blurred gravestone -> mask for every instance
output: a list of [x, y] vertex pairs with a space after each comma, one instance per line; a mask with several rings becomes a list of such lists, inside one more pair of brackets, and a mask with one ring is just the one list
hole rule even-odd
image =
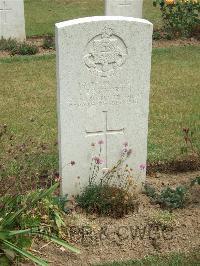
[[125, 16], [138, 18], [142, 18], [142, 12], [143, 4], [143, 0], [105, 0], [105, 15], [110, 16]]
[[3, 38], [2, 37], [6, 39], [10, 38], [15, 39], [19, 41], [21, 41], [25, 40], [26, 36], [25, 35], [25, 29], [24, 8], [24, 4], [23, 0], [0, 0], [0, 38]]

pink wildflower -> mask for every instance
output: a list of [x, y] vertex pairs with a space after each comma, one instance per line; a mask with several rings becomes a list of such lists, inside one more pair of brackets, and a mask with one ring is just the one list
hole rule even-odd
[[123, 145], [125, 147], [129, 146], [128, 145], [128, 142], [124, 142]]
[[141, 169], [139, 170], [143, 170], [146, 169], [146, 164], [140, 164], [139, 168]]
[[104, 141], [103, 140], [99, 140], [98, 143], [99, 145], [104, 144]]
[[103, 161], [100, 157], [96, 156], [92, 158], [94, 159], [92, 160], [94, 160], [97, 165], [98, 163], [98, 165], [103, 163]]

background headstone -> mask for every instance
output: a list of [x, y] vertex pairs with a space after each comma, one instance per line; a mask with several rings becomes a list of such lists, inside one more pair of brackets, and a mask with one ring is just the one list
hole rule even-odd
[[105, 0], [105, 15], [110, 16], [125, 16], [137, 18], [142, 18], [143, 0]]
[[2, 37], [6, 39], [11, 38], [21, 41], [25, 40], [26, 36], [25, 35], [25, 29], [24, 8], [24, 4], [23, 0], [0, 0], [0, 38], [3, 38]]
[[134, 153], [128, 158], [127, 164], [133, 169], [138, 185], [145, 181], [146, 171], [141, 172], [140, 165], [146, 163], [149, 100], [152, 36], [152, 24], [146, 20], [123, 17], [92, 17], [63, 22], [56, 24], [58, 100], [60, 165], [60, 174], [62, 178], [62, 191], [71, 195], [79, 193], [81, 187], [88, 183], [91, 159], [95, 153], [91, 144], [103, 140], [102, 149], [102, 160], [101, 171], [112, 166], [120, 159], [123, 143], [128, 142]]

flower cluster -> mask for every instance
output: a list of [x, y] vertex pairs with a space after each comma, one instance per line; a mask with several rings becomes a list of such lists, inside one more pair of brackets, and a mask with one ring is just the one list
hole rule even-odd
[[169, 5], [174, 4], [176, 2], [173, 0], [165, 0], [165, 3]]
[[128, 147], [128, 142], [124, 142], [123, 145], [122, 154], [122, 158], [126, 157], [126, 158], [130, 156], [132, 153], [132, 149]]
[[146, 168], [146, 164], [142, 163], [144, 164], [140, 164], [139, 166], [140, 170], [145, 170]]
[[97, 156], [95, 156], [91, 159], [94, 160], [96, 164], [101, 165], [99, 164], [103, 164], [103, 160], [99, 157]]
[[[178, 0], [180, 1], [178, 2], [187, 3], [187, 2], [190, 3], [198, 3], [199, 0]], [[177, 3], [178, 1], [174, 0], [165, 0], [165, 3], [168, 5], [172, 5]]]
[[175, 38], [184, 37], [189, 38], [193, 37], [198, 39], [199, 33], [199, 28], [200, 18], [199, 20], [200, 12], [200, 0], [153, 0], [153, 5], [155, 6], [159, 5], [162, 16], [163, 23], [162, 34], [168, 38]]
[[[94, 154], [92, 157], [90, 168], [89, 183], [90, 184], [92, 184], [96, 179], [98, 175], [100, 168], [100, 164], [101, 166], [104, 162], [102, 158], [101, 159], [102, 150], [102, 146], [104, 143], [104, 141], [103, 140], [99, 140], [97, 143], [98, 143], [99, 151], [98, 150], [98, 155]], [[96, 143], [93, 142], [92, 141], [91, 145], [94, 149], [96, 147]], [[92, 151], [96, 153], [96, 151], [94, 150]]]
[[104, 141], [103, 140], [99, 140], [98, 143], [100, 145], [104, 144]]
[[[96, 162], [94, 163], [98, 165], [103, 164], [104, 161], [103, 160], [101, 157], [102, 147], [101, 147], [104, 143], [104, 141], [103, 140], [99, 140], [98, 142], [99, 146], [99, 154], [97, 157], [96, 155], [92, 157], [92, 161]], [[93, 141], [91, 144], [92, 147], [95, 147], [96, 145]]]

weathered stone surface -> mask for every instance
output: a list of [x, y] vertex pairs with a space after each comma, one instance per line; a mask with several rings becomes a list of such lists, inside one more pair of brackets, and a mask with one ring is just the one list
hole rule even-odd
[[105, 0], [105, 15], [110, 16], [125, 16], [137, 18], [142, 18], [143, 0]]
[[[133, 170], [137, 184], [141, 184], [145, 179], [146, 171], [142, 165], [146, 164], [149, 99], [152, 35], [152, 24], [146, 20], [122, 17], [92, 17], [63, 22], [56, 24], [58, 101], [59, 138], [60, 160], [60, 174], [62, 178], [62, 193], [77, 194], [84, 185], [88, 183], [91, 159], [93, 155], [98, 155], [97, 148], [101, 145], [101, 171], [112, 166], [120, 159], [123, 143], [127, 141], [133, 152], [126, 162]], [[90, 144], [96, 142], [96, 147]]]
[[23, 0], [0, 0], [0, 38], [3, 38], [2, 37], [6, 39], [11, 38], [21, 41], [25, 40], [26, 36], [25, 33], [25, 29], [24, 8], [24, 4]]

